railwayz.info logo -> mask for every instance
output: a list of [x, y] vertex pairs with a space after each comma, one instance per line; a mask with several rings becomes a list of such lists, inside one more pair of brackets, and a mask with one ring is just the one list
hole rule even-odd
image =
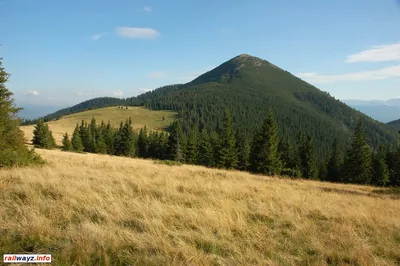
[[34, 264], [41, 263], [51, 263], [52, 259], [52, 258], [51, 254], [4, 254], [3, 257], [3, 263], [36, 263]]

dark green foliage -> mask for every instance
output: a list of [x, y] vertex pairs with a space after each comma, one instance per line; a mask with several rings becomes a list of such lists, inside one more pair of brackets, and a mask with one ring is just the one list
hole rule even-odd
[[387, 151], [385, 147], [386, 146], [381, 145], [378, 150], [378, 151], [373, 157], [373, 173], [372, 184], [380, 186], [384, 186], [388, 183], [390, 175], [389, 170], [387, 163]]
[[311, 136], [306, 136], [303, 134], [301, 134], [300, 139], [299, 155], [300, 159], [300, 169], [303, 177], [307, 179], [317, 179], [318, 177], [318, 164], [315, 151], [314, 144], [313, 140]]
[[250, 144], [243, 131], [239, 130], [236, 133], [236, 149], [238, 153], [238, 162], [236, 166], [236, 169], [240, 170], [245, 171], [249, 169], [250, 161]]
[[364, 123], [363, 119], [360, 119], [353, 135], [350, 149], [348, 150], [347, 157], [345, 164], [344, 180], [343, 181], [351, 183], [365, 184], [369, 184], [371, 182], [372, 174], [372, 155], [370, 147], [367, 141], [365, 132], [364, 131]]
[[148, 156], [148, 152], [149, 146], [148, 139], [147, 128], [145, 125], [144, 128], [140, 129], [138, 139], [138, 144], [137, 142], [138, 148], [138, 156], [143, 158], [147, 158]]
[[226, 62], [190, 83], [182, 85], [166, 86], [138, 96], [137, 99], [142, 101], [145, 106], [155, 110], [174, 110], [178, 112], [180, 121], [184, 131], [198, 125], [201, 130], [204, 126], [208, 131], [215, 130], [221, 127], [225, 110], [229, 108], [234, 122], [235, 128], [245, 130], [248, 135], [252, 135], [262, 122], [265, 106], [271, 107], [277, 119], [279, 131], [279, 136], [288, 138], [294, 149], [298, 147], [297, 139], [300, 129], [313, 138], [318, 158], [326, 158], [330, 155], [332, 146], [332, 139], [337, 138], [340, 147], [343, 151], [349, 146], [351, 135], [355, 128], [355, 122], [360, 116], [365, 118], [365, 128], [368, 140], [375, 149], [381, 144], [396, 143], [396, 132], [388, 126], [373, 120], [353, 109], [322, 91], [264, 60], [245, 55], [241, 55]]
[[71, 144], [74, 151], [78, 152], [82, 152], [84, 148], [83, 145], [78, 124], [77, 124], [73, 133], [72, 139], [71, 140]]
[[123, 125], [122, 121], [120, 127], [116, 135], [114, 144], [116, 155], [132, 157], [134, 157], [136, 154], [137, 147], [136, 146], [137, 141], [137, 137], [134, 131], [133, 131], [131, 118], [127, 119]]
[[29, 165], [35, 163], [43, 163], [39, 156], [33, 150], [29, 150], [24, 143], [24, 134], [18, 127], [19, 122], [16, 116], [20, 109], [16, 107], [12, 98], [12, 93], [6, 88], [5, 84], [9, 77], [9, 75], [2, 66], [2, 62], [0, 57], [0, 168], [5, 167]]
[[36, 125], [35, 128], [33, 132], [34, 136], [33, 137], [32, 142], [36, 148], [37, 147], [47, 149], [52, 149], [56, 146], [54, 137], [53, 137], [52, 133], [49, 129], [48, 125], [44, 123], [44, 121], [40, 119]]
[[220, 136], [220, 146], [217, 152], [217, 166], [223, 168], [230, 169], [235, 168], [238, 161], [235, 136], [234, 130], [232, 124], [232, 119], [229, 110], [226, 110], [223, 126]]
[[400, 151], [395, 151], [397, 152], [389, 152], [387, 155], [387, 160], [389, 171], [390, 178], [389, 181], [388, 185], [393, 186], [400, 186]]
[[62, 144], [62, 148], [60, 148], [64, 151], [71, 151], [73, 150], [72, 145], [70, 139], [68, 135], [68, 133], [65, 133], [63, 137]]
[[288, 169], [298, 169], [300, 164], [299, 158], [297, 153], [289, 141], [287, 137], [284, 137], [284, 138], [280, 140], [278, 147], [278, 151], [280, 155], [280, 160], [281, 158], [283, 168]]
[[271, 175], [279, 175], [282, 168], [282, 164], [279, 153], [278, 148], [279, 143], [278, 130], [277, 124], [272, 110], [269, 110], [267, 116], [262, 125], [260, 130], [254, 135], [250, 158], [251, 170], [255, 172]]
[[335, 139], [332, 146], [332, 151], [327, 164], [327, 173], [325, 181], [326, 180], [332, 182], [340, 182], [341, 180], [341, 175], [344, 161], [342, 152], [341, 151], [337, 139]]
[[198, 152], [197, 160], [197, 164], [206, 166], [210, 166], [210, 167], [214, 165], [214, 153], [212, 143], [209, 135], [206, 129], [204, 127], [200, 134], [197, 148]]
[[197, 162], [198, 158], [198, 150], [197, 141], [198, 137], [197, 134], [197, 130], [196, 128], [192, 130], [191, 131], [187, 139], [187, 143], [185, 159], [188, 164], [194, 164]]
[[168, 138], [168, 159], [175, 161], [182, 162], [184, 157], [183, 156], [181, 135], [182, 135], [179, 121], [174, 121], [171, 126], [171, 129], [170, 134]]

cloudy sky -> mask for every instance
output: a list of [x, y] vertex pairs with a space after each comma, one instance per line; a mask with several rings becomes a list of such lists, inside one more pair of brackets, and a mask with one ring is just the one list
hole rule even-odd
[[17, 102], [22, 104], [67, 105], [74, 104], [90, 98], [101, 96], [130, 97], [163, 85], [186, 82], [239, 54], [246, 53], [265, 59], [294, 74], [341, 99], [386, 99], [400, 97], [400, 3], [394, 0], [337, 0], [333, 1], [307, 0], [302, 1], [294, 0], [273, 1], [211, 0], [192, 1], [182, 0], [112, 0], [73, 0], [65, 1], [43, 0], [0, 0], [0, 55], [3, 59], [3, 65], [12, 75], [8, 87], [14, 92]]

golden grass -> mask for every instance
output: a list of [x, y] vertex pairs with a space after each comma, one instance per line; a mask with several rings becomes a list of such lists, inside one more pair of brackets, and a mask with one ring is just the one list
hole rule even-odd
[[54, 265], [395, 265], [400, 263], [400, 202], [390, 197], [372, 194], [373, 187], [345, 185], [257, 176], [241, 172], [217, 170], [194, 166], [169, 166], [155, 163], [151, 161], [90, 154], [76, 154], [57, 151], [36, 150], [50, 163], [43, 167], [20, 168], [0, 171], [0, 253], [52, 253]]
[[[168, 111], [156, 111], [147, 109], [143, 107], [128, 107], [128, 109], [120, 109], [116, 107], [110, 107], [106, 108], [103, 108], [92, 110], [82, 112], [65, 116], [56, 121], [52, 121], [48, 122], [49, 127], [52, 132], [57, 144], [61, 146], [63, 136], [67, 131], [71, 137], [77, 123], [81, 123], [82, 119], [90, 123], [91, 118], [95, 116], [96, 122], [100, 124], [103, 119], [106, 124], [110, 120], [111, 124], [116, 127], [119, 127], [120, 122], [124, 121], [130, 117], [132, 118], [134, 129], [140, 129], [146, 125], [149, 129], [158, 130], [162, 130], [169, 126], [173, 122], [176, 112]], [[25, 133], [26, 143], [31, 143], [33, 136], [34, 125], [29, 126], [20, 126], [21, 130]], [[166, 119], [163, 120], [163, 115]]]

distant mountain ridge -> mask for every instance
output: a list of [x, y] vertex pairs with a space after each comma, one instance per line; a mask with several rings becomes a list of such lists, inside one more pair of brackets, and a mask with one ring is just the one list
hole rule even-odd
[[400, 118], [400, 97], [395, 99], [383, 100], [344, 100], [343, 102], [354, 108], [379, 121], [386, 123], [394, 120]]
[[[330, 151], [334, 138], [338, 139], [343, 149], [347, 146], [356, 123], [361, 116], [364, 120], [369, 140], [374, 148], [383, 143], [388, 144], [395, 144], [397, 135], [393, 128], [372, 119], [350, 107], [290, 73], [267, 61], [247, 54], [243, 54], [229, 60], [186, 84], [165, 86], [132, 98], [120, 99], [107, 98], [107, 105], [143, 105], [151, 109], [160, 110], [174, 110], [178, 112], [184, 130], [189, 130], [194, 127], [212, 130], [220, 128], [226, 108], [231, 111], [236, 128], [244, 131], [249, 137], [257, 129], [269, 108], [273, 110], [277, 119], [281, 135], [289, 139], [292, 144], [297, 145], [300, 132], [311, 135], [314, 139], [318, 154], [324, 156]], [[54, 118], [66, 112], [70, 112], [85, 108], [97, 108], [103, 101], [98, 98], [83, 103], [72, 108], [61, 110], [47, 117]]]

